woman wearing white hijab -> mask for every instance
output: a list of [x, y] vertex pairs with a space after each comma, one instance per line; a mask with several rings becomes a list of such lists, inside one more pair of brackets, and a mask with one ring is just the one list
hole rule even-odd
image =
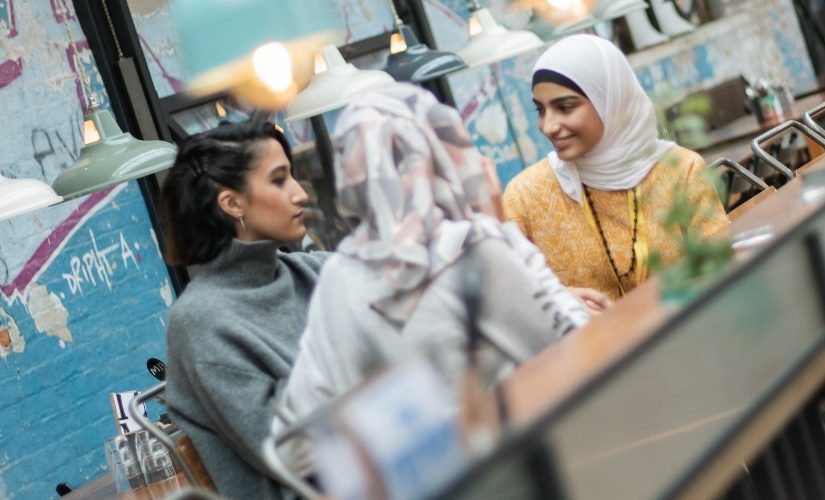
[[354, 230], [343, 241], [323, 269], [310, 304], [308, 321], [298, 356], [287, 384], [283, 409], [299, 417], [358, 384], [377, 363], [389, 362], [426, 347], [438, 350], [453, 381], [462, 369], [469, 311], [464, 298], [468, 272], [479, 279], [476, 323], [483, 336], [480, 358], [483, 378], [489, 382], [517, 361], [524, 360], [565, 333], [585, 324], [590, 316], [581, 303], [561, 285], [538, 251], [512, 223], [502, 223], [496, 217], [483, 162], [456, 110], [438, 103], [430, 93], [409, 84], [393, 84], [360, 98], [345, 109], [335, 128], [337, 193], [342, 213], [358, 222]]
[[575, 35], [563, 39], [545, 51], [535, 65], [533, 75], [533, 99], [537, 109], [539, 127], [556, 149], [546, 159], [526, 169], [510, 182], [503, 197], [504, 211], [543, 252], [549, 265], [567, 287], [595, 288], [615, 300], [648, 278], [647, 259], [649, 251], [656, 251], [666, 264], [679, 259], [678, 234], [663, 227], [660, 214], [670, 206], [675, 187], [686, 190], [692, 203], [703, 208], [694, 222], [707, 237], [728, 225], [724, 209], [711, 184], [704, 176], [704, 160], [697, 154], [671, 142], [658, 139], [654, 106], [642, 89], [624, 55], [610, 42], [592, 35]]

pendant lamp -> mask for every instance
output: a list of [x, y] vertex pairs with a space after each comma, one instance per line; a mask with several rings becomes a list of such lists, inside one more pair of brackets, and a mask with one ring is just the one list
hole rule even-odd
[[62, 198], [55, 193], [49, 185], [33, 179], [10, 179], [0, 175], [0, 222], [22, 214], [61, 202]]
[[665, 35], [672, 36], [677, 36], [694, 31], [697, 27], [681, 16], [677, 10], [673, 2], [669, 0], [651, 0], [651, 7], [661, 30]]
[[597, 5], [595, 11], [595, 16], [602, 20], [609, 20], [623, 17], [632, 12], [643, 10], [647, 8], [647, 2], [643, 0], [600, 0]]
[[391, 36], [390, 43], [390, 55], [384, 70], [397, 80], [402, 81], [420, 82], [430, 80], [467, 67], [463, 60], [456, 54], [449, 52], [436, 51], [419, 42], [412, 29], [403, 22], [398, 15], [392, 0], [387, 0], [394, 17], [395, 30]]
[[589, 18], [593, 10], [594, 5], [594, 0], [519, 0], [515, 5], [522, 7], [531, 7], [535, 15], [551, 25], [558, 26], [573, 26]]
[[489, 9], [482, 7], [474, 0], [470, 2], [471, 16], [468, 24], [470, 33], [470, 37], [467, 44], [457, 53], [470, 68], [489, 64], [513, 57], [542, 47], [544, 43], [535, 33], [520, 30], [512, 31], [505, 28], [497, 23]]
[[257, 108], [269, 110], [282, 109], [309, 81], [313, 74], [312, 56], [323, 46], [334, 41], [343, 27], [343, 22], [335, 16], [336, 11], [332, 0], [174, 0], [171, 4], [171, 13], [179, 36], [186, 65], [192, 77], [188, 84], [190, 93], [200, 96], [227, 90]]
[[549, 40], [584, 30], [593, 27], [602, 21], [600, 19], [589, 15], [584, 18], [577, 21], [566, 24], [556, 25], [552, 25], [540, 18], [533, 19], [528, 26], [528, 29], [539, 37], [544, 40]]
[[124, 182], [155, 173], [170, 167], [174, 161], [177, 150], [175, 146], [164, 141], [144, 141], [135, 139], [130, 133], [121, 131], [109, 110], [93, 108], [84, 120], [84, 143], [78, 159], [71, 168], [61, 173], [53, 183], [54, 190], [66, 199], [74, 198]]
[[[78, 61], [77, 66], [84, 94], [89, 100], [89, 112], [84, 118], [83, 145], [78, 159], [72, 167], [62, 172], [52, 184], [56, 192], [65, 199], [71, 199], [127, 181], [151, 174], [170, 167], [174, 161], [177, 149], [174, 145], [163, 141], [143, 141], [135, 139], [131, 134], [122, 132], [109, 110], [101, 109], [90, 86], [88, 77], [82, 62]], [[68, 20], [68, 9], [64, 0], [60, 0], [63, 11], [63, 21], [74, 53], [79, 55]], [[103, 9], [112, 27], [106, 0], [102, 0]], [[116, 34], [112, 33], [119, 51]]]
[[628, 13], [626, 19], [634, 47], [639, 50], [668, 41], [669, 38], [654, 28], [647, 15], [642, 9]]
[[342, 107], [367, 90], [385, 85], [394, 81], [392, 77], [384, 71], [374, 70], [359, 70], [354, 65], [347, 63], [337, 48], [333, 45], [327, 45], [316, 56], [316, 73], [307, 87], [287, 106], [286, 115], [286, 121], [303, 119]]

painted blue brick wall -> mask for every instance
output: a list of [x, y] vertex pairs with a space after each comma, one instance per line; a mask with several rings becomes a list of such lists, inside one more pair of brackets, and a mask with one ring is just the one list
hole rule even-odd
[[[146, 208], [136, 183], [129, 184], [0, 223], [0, 409], [0, 499], [56, 498], [55, 484], [64, 481], [77, 486], [105, 472], [103, 441], [117, 431], [107, 397], [110, 392], [146, 388], [154, 382], [144, 367], [147, 357], [165, 358], [165, 325], [167, 310], [173, 296]], [[10, 178], [27, 177], [49, 182], [76, 160], [81, 142], [82, 101], [75, 69], [77, 62], [53, 1], [0, 0], [0, 66], [0, 111], [0, 173]], [[79, 60], [90, 71], [93, 86], [107, 104], [100, 80], [77, 20], [69, 16], [79, 50]]]

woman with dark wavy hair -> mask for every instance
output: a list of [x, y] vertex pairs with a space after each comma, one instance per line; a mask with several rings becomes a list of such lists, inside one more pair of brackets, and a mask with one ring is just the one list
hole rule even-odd
[[225, 125], [190, 138], [182, 146], [162, 188], [160, 206], [168, 263], [182, 265], [202, 265], [197, 274], [171, 308], [168, 329], [167, 402], [171, 418], [193, 441], [220, 494], [228, 498], [278, 498], [281, 492], [265, 475], [260, 446], [275, 414], [275, 401], [297, 355], [299, 339], [306, 322], [308, 302], [327, 253], [282, 253], [278, 245], [300, 241], [306, 233], [302, 208], [308, 196], [292, 175], [290, 147], [282, 132], [271, 123], [246, 122]]

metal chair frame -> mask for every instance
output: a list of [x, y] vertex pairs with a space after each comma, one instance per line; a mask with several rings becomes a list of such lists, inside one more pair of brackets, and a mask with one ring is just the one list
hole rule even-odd
[[708, 165], [708, 169], [712, 169], [724, 166], [729, 168], [742, 177], [749, 183], [761, 191], [768, 189], [768, 185], [760, 178], [751, 172], [746, 168], [740, 164], [727, 158], [723, 157], [716, 160]]
[[819, 115], [825, 112], [825, 101], [819, 105], [807, 111], [803, 115], [803, 120], [806, 125], [821, 136], [825, 138], [825, 129], [817, 122], [815, 118]]
[[263, 440], [262, 446], [263, 458], [265, 463], [277, 480], [308, 500], [320, 500], [324, 497], [317, 489], [306, 480], [295, 473], [286, 466], [280, 458], [277, 452], [278, 443], [286, 440], [281, 433], [277, 434], [271, 433]]
[[129, 402], [129, 409], [131, 415], [139, 424], [144, 429], [153, 437], [162, 443], [180, 465], [187, 480], [193, 487], [198, 484], [194, 474], [178, 451], [173, 440], [164, 432], [152, 423], [147, 417], [143, 415], [138, 406], [139, 405], [159, 395], [165, 391], [165, 381], [146, 390], [140, 393]]
[[305, 479], [291, 470], [281, 459], [277, 452], [278, 446], [306, 432], [307, 427], [317, 422], [326, 416], [344, 400], [349, 396], [350, 390], [325, 403], [303, 417], [299, 418], [289, 412], [287, 408], [279, 404], [276, 410], [277, 415], [273, 421], [273, 425], [279, 419], [286, 425], [278, 430], [274, 425], [272, 430], [263, 441], [262, 445], [263, 459], [272, 474], [282, 483], [308, 500], [321, 500], [325, 497], [319, 490]]

